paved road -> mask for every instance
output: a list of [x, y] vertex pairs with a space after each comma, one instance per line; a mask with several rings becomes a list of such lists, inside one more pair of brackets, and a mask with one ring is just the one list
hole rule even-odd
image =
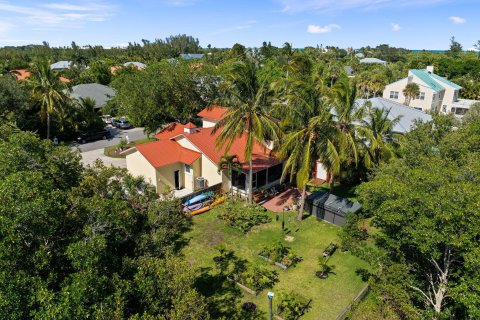
[[102, 160], [102, 161], [107, 167], [111, 165], [118, 167], [125, 168], [126, 168], [126, 159], [124, 158], [114, 158], [108, 157], [104, 155], [104, 149], [102, 148], [103, 149], [99, 149], [83, 152], [81, 154], [82, 158], [81, 161], [84, 166], [89, 165], [93, 165], [94, 162], [98, 159]]
[[146, 138], [148, 136], [143, 132], [143, 128], [134, 128], [127, 130], [123, 130], [112, 127], [106, 128], [111, 132], [112, 138], [105, 140], [101, 140], [87, 143], [83, 144], [78, 144], [76, 143], [71, 146], [79, 147], [81, 152], [93, 151], [94, 150], [102, 149], [102, 155], [103, 153], [103, 149], [106, 147], [118, 144], [122, 138], [124, 138], [128, 135], [130, 141]]

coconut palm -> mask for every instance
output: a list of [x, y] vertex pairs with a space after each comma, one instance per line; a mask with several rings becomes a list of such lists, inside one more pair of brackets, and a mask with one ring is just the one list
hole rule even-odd
[[335, 124], [336, 130], [335, 134], [331, 139], [330, 144], [326, 152], [323, 163], [330, 175], [330, 189], [333, 191], [335, 180], [341, 173], [342, 165], [358, 164], [359, 157], [359, 153], [357, 137], [357, 126], [364, 117], [366, 112], [365, 105], [359, 105], [356, 100], [356, 85], [350, 82], [348, 78], [343, 77], [338, 80], [333, 89], [332, 106], [335, 117]]
[[229, 189], [231, 189], [231, 183], [233, 170], [238, 171], [242, 168], [242, 164], [239, 160], [237, 155], [226, 155], [226, 154], [221, 156], [219, 163], [217, 165], [219, 169], [218, 168], [218, 173], [222, 172], [222, 171], [226, 173], [227, 176], [230, 180], [230, 185]]
[[416, 97], [420, 95], [420, 89], [417, 83], [410, 83], [408, 84], [407, 84], [403, 91], [404, 97], [405, 95], [405, 100], [404, 104], [408, 106], [410, 105], [411, 100], [416, 98]]
[[63, 107], [65, 103], [69, 99], [66, 93], [67, 86], [58, 79], [58, 75], [50, 69], [50, 62], [46, 60], [42, 60], [33, 65], [31, 75], [27, 80], [32, 89], [33, 98], [40, 104], [42, 118], [46, 118], [47, 130], [46, 138], [50, 139], [50, 122], [52, 114], [57, 113], [60, 117], [63, 124], [64, 116], [64, 112]]
[[298, 78], [294, 81], [290, 81], [289, 91], [286, 97], [286, 103], [277, 107], [282, 111], [282, 129], [287, 132], [280, 142], [278, 149], [278, 154], [279, 158], [285, 160], [284, 169], [282, 175], [282, 181], [289, 174], [291, 181], [295, 178], [297, 187], [302, 190], [301, 195], [300, 208], [298, 213], [297, 220], [302, 220], [306, 195], [306, 190], [307, 184], [311, 179], [317, 162], [328, 147], [329, 138], [334, 129], [333, 122], [333, 117], [327, 105], [327, 100], [324, 95], [324, 89], [318, 75], [315, 73], [308, 78]]
[[222, 119], [215, 126], [212, 131], [212, 135], [221, 130], [215, 142], [217, 148], [225, 147], [225, 153], [228, 153], [232, 145], [236, 139], [246, 136], [246, 145], [244, 156], [249, 165], [248, 198], [249, 202], [253, 203], [253, 188], [252, 183], [253, 177], [252, 156], [254, 144], [258, 142], [263, 144], [267, 144], [267, 140], [274, 141], [278, 141], [279, 132], [276, 120], [269, 115], [270, 107], [270, 99], [267, 81], [268, 76], [261, 80], [257, 77], [257, 65], [250, 60], [243, 62], [235, 62], [231, 64], [227, 71], [224, 84], [222, 84], [223, 98], [219, 101], [228, 107]]
[[368, 107], [367, 117], [361, 121], [361, 123], [357, 130], [361, 139], [364, 152], [363, 157], [366, 167], [369, 168], [377, 166], [395, 156], [397, 149], [402, 138], [401, 134], [392, 132], [394, 127], [399, 121], [401, 117], [397, 117], [391, 120], [389, 118], [390, 110], [385, 110]]

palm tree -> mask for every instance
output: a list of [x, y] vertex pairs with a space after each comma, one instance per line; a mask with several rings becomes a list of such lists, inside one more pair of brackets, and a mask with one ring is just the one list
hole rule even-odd
[[249, 164], [248, 200], [251, 204], [253, 201], [253, 188], [252, 183], [253, 177], [252, 156], [254, 144], [258, 142], [266, 144], [267, 140], [278, 141], [278, 128], [276, 120], [269, 115], [270, 103], [269, 94], [268, 90], [267, 77], [261, 80], [257, 77], [257, 66], [250, 60], [243, 62], [235, 62], [231, 64], [227, 72], [225, 81], [222, 85], [221, 89], [225, 96], [219, 101], [228, 107], [223, 118], [215, 126], [212, 131], [214, 135], [219, 129], [221, 131], [217, 138], [216, 143], [217, 148], [225, 147], [225, 153], [228, 153], [235, 140], [245, 135], [247, 140], [244, 157]]
[[374, 108], [370, 108], [370, 105], [368, 108], [368, 114], [366, 118], [362, 120], [360, 125], [358, 128], [359, 135], [362, 139], [362, 144], [364, 152], [363, 159], [367, 168], [373, 167], [387, 161], [395, 155], [402, 138], [401, 134], [392, 132], [394, 127], [399, 121], [401, 117], [397, 117], [391, 120], [389, 118], [390, 110], [385, 110]]
[[76, 130], [89, 129], [101, 126], [103, 123], [98, 113], [95, 109], [96, 107], [96, 102], [94, 98], [88, 97], [81, 97], [77, 100], [75, 100], [75, 104], [70, 110], [74, 112], [69, 117], [73, 122], [73, 126]]
[[405, 100], [404, 104], [408, 106], [410, 105], [411, 100], [416, 98], [416, 97], [420, 95], [420, 89], [417, 83], [410, 83], [408, 84], [407, 84], [403, 91], [404, 97], [405, 95]]
[[59, 80], [57, 75], [50, 68], [50, 62], [46, 60], [37, 62], [33, 67], [31, 75], [28, 80], [28, 82], [31, 86], [34, 99], [39, 102], [41, 109], [41, 113], [42, 117], [46, 117], [47, 129], [47, 134], [46, 138], [50, 139], [50, 125], [51, 115], [55, 112], [59, 114], [63, 124], [64, 114], [63, 105], [68, 99], [65, 91], [67, 88], [64, 83]]
[[357, 124], [361, 122], [365, 115], [365, 105], [359, 105], [356, 101], [356, 85], [350, 82], [348, 78], [343, 77], [338, 80], [333, 89], [332, 106], [336, 117], [335, 126], [335, 135], [332, 137], [325, 155], [323, 163], [326, 166], [330, 176], [330, 190], [333, 191], [335, 180], [340, 174], [342, 165], [358, 164], [359, 154], [357, 139]]
[[229, 190], [231, 190], [232, 180], [232, 175], [233, 171], [238, 171], [242, 168], [242, 164], [239, 160], [237, 155], [226, 155], [226, 154], [222, 156], [218, 164], [217, 165], [219, 169], [218, 168], [218, 173], [222, 172], [222, 171], [226, 173], [227, 176], [230, 180]]
[[285, 160], [284, 169], [282, 175], [282, 180], [289, 174], [292, 181], [295, 176], [297, 187], [302, 190], [301, 195], [301, 203], [297, 218], [298, 222], [302, 220], [306, 195], [306, 189], [307, 183], [312, 179], [311, 175], [315, 168], [316, 163], [323, 151], [327, 149], [329, 138], [333, 128], [333, 118], [328, 107], [324, 95], [324, 89], [318, 75], [315, 73], [308, 78], [300, 78], [292, 79], [289, 91], [286, 97], [287, 104], [278, 106], [282, 113], [282, 129], [287, 132], [282, 139], [278, 148], [278, 154], [279, 158]]

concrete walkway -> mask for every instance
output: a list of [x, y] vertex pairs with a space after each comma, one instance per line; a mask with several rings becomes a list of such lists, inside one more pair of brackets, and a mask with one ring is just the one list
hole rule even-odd
[[102, 148], [103, 149], [99, 149], [83, 152], [81, 154], [82, 159], [81, 161], [84, 166], [91, 165], [98, 159], [102, 160], [105, 165], [108, 166], [112, 165], [116, 167], [125, 168], [126, 168], [126, 159], [124, 158], [114, 158], [108, 157], [104, 155], [104, 149]]

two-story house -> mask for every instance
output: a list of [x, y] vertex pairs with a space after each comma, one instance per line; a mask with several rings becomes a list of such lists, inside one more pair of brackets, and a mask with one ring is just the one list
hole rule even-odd
[[443, 113], [455, 112], [455, 104], [458, 103], [459, 91], [462, 87], [442, 77], [435, 74], [433, 66], [429, 66], [425, 69], [410, 69], [407, 77], [386, 86], [383, 94], [383, 98], [400, 103], [404, 103], [406, 99], [403, 92], [408, 83], [415, 83], [419, 86], [420, 94], [414, 99], [410, 100], [410, 107], [421, 110], [425, 112], [430, 111], [437, 111]]

